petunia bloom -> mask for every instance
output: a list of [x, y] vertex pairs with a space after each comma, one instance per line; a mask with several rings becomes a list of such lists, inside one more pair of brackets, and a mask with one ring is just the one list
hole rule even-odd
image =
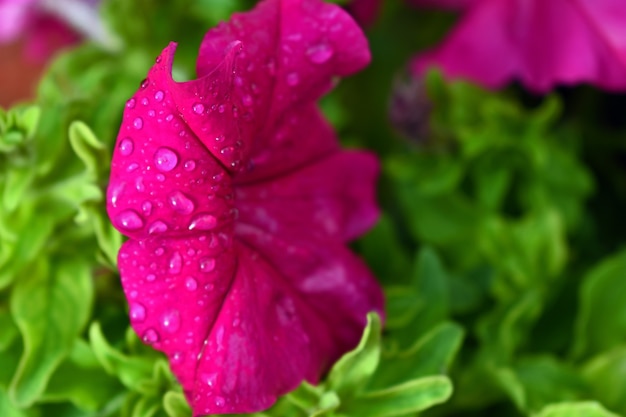
[[447, 77], [468, 79], [489, 88], [499, 88], [514, 80], [519, 80], [529, 89], [536, 92], [545, 92], [557, 85], [589, 83], [607, 90], [617, 91], [626, 89], [626, 8], [621, 0], [475, 0], [468, 5], [460, 21], [439, 47], [417, 56], [411, 64], [413, 73], [420, 75], [430, 66], [439, 66]]
[[383, 312], [382, 291], [362, 261], [346, 247], [346, 243], [370, 228], [379, 216], [373, 193], [379, 165], [374, 155], [361, 151], [341, 151], [335, 134], [314, 103], [331, 88], [335, 77], [348, 75], [364, 67], [371, 60], [366, 41], [358, 26], [339, 7], [316, 0], [264, 0], [250, 12], [233, 15], [231, 20], [208, 32], [201, 45], [197, 65], [198, 79], [179, 84], [170, 77], [175, 43], [164, 50], [134, 96], [127, 103], [112, 162], [106, 205], [113, 224], [129, 238], [117, 256], [123, 287], [128, 300], [131, 325], [144, 342], [167, 354], [172, 370], [180, 382], [195, 414], [254, 412], [269, 407], [280, 396], [306, 380], [314, 384], [340, 355], [357, 345], [369, 311]]

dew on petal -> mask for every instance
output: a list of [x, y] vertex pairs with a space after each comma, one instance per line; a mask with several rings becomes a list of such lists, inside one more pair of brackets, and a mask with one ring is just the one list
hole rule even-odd
[[169, 148], [165, 147], [161, 147], [157, 149], [154, 155], [154, 159], [157, 169], [164, 172], [168, 172], [175, 168], [178, 163], [178, 156], [175, 151]]
[[178, 331], [180, 327], [180, 315], [178, 310], [172, 310], [165, 313], [161, 318], [161, 325], [163, 329], [170, 333], [174, 333]]
[[195, 161], [191, 160], [187, 160], [184, 165], [184, 169], [187, 171], [192, 171], [195, 169], [196, 165]]
[[160, 90], [159, 90], [155, 93], [154, 98], [157, 102], [161, 102], [164, 98], [164, 92]]
[[124, 182], [120, 182], [112, 186], [111, 192], [111, 196], [110, 200], [113, 207], [117, 207], [117, 203], [120, 195], [121, 195], [124, 190], [126, 183]]
[[160, 182], [164, 182], [165, 180], [165, 175], [164, 175], [160, 173], [156, 175], [156, 179]]
[[136, 163], [133, 163], [129, 164], [126, 170], [129, 173], [134, 171], [139, 168], [139, 165]]
[[141, 100], [142, 105], [147, 106], [149, 104], [149, 100], [145, 97]]
[[143, 178], [141, 177], [137, 177], [135, 181], [135, 186], [138, 192], [143, 192], [145, 189], [143, 182]]
[[192, 106], [192, 108], [193, 112], [199, 115], [203, 114], [205, 109], [204, 105], [201, 103], [197, 103]]
[[125, 138], [123, 139], [122, 139], [119, 145], [120, 153], [124, 156], [128, 156], [128, 155], [132, 154], [134, 147], [133, 141], [129, 138]]
[[216, 396], [215, 399], [215, 405], [219, 407], [223, 407], [225, 404], [225, 400], [224, 398], [220, 396]]
[[195, 291], [197, 288], [197, 281], [192, 277], [188, 277], [185, 281], [185, 288], [189, 291]]
[[129, 209], [122, 212], [116, 216], [116, 221], [119, 226], [127, 230], [136, 230], [142, 228], [144, 224], [142, 219], [139, 214], [134, 211]]
[[168, 226], [163, 221], [157, 220], [150, 225], [148, 230], [149, 234], [157, 234], [166, 232], [168, 230]]
[[144, 201], [142, 204], [142, 211], [144, 214], [144, 215], [148, 216], [151, 214], [152, 210], [152, 203], [149, 201]]
[[150, 282], [154, 282], [156, 280], [156, 276], [154, 274], [150, 274], [146, 276], [146, 281]]
[[212, 272], [215, 268], [216, 264], [216, 260], [213, 258], [205, 258], [201, 260], [200, 261], [200, 270], [203, 272], [207, 272], [205, 273]]
[[217, 224], [217, 219], [215, 216], [208, 214], [199, 214], [193, 218], [188, 228], [190, 230], [210, 230], [214, 228]]
[[180, 351], [173, 353], [171, 356], [171, 360], [173, 364], [179, 364], [183, 362], [185, 356], [183, 352], [178, 352]]
[[133, 127], [138, 130], [142, 129], [143, 125], [143, 119], [140, 117], [138, 117], [133, 120]]
[[140, 84], [140, 88], [143, 89], [147, 88], [150, 82], [148, 78], [146, 78], [142, 80]]
[[193, 201], [191, 200], [180, 191], [176, 191], [169, 195], [169, 203], [174, 210], [178, 213], [183, 214], [188, 214], [192, 213], [195, 208]]
[[313, 63], [318, 64], [322, 64], [328, 61], [333, 57], [334, 51], [330, 45], [324, 43], [314, 46], [310, 47], [306, 52], [308, 59]]
[[130, 320], [133, 322], [142, 322], [145, 320], [146, 316], [146, 312], [145, 308], [142, 304], [138, 303], [132, 303], [130, 306], [129, 312]]
[[169, 262], [169, 272], [172, 274], [178, 274], [181, 272], [182, 268], [182, 258], [179, 252], [175, 252]]
[[134, 108], [136, 104], [136, 101], [133, 97], [126, 102], [126, 107], [130, 109]]
[[145, 332], [142, 337], [142, 339], [145, 343], [149, 344], [153, 344], [159, 341], [159, 334], [152, 328], [148, 328]]

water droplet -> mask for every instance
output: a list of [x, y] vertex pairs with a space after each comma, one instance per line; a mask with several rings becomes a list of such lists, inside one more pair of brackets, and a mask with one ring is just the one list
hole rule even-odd
[[142, 105], [147, 106], [149, 104], [149, 100], [145, 97], [141, 100]]
[[125, 156], [132, 154], [134, 147], [133, 141], [129, 138], [125, 138], [121, 140], [119, 145], [120, 153]]
[[150, 274], [146, 276], [146, 281], [150, 282], [154, 282], [156, 278], [157, 277], [153, 274]]
[[146, 312], [145, 308], [142, 304], [138, 303], [133, 303], [130, 307], [129, 313], [130, 319], [133, 322], [141, 322], [145, 320], [146, 316]]
[[119, 182], [112, 187], [111, 192], [111, 198], [110, 200], [113, 207], [117, 207], [117, 203], [120, 195], [121, 195], [124, 190], [126, 183], [124, 182]]
[[162, 316], [161, 321], [161, 325], [163, 329], [170, 333], [175, 333], [180, 327], [180, 315], [178, 310], [172, 310], [167, 312]]
[[178, 162], [178, 156], [172, 149], [165, 147], [161, 147], [154, 153], [154, 159], [157, 169], [164, 172], [168, 172], [175, 168]]
[[190, 214], [195, 208], [194, 203], [180, 191], [176, 191], [169, 195], [169, 203], [173, 209], [177, 212], [181, 214]]
[[215, 269], [216, 265], [216, 260], [213, 258], [205, 258], [201, 260], [200, 261], [200, 270], [207, 273], [211, 272]]
[[171, 360], [173, 364], [179, 364], [183, 362], [185, 356], [183, 352], [176, 352], [171, 356]]
[[166, 116], [165, 120], [168, 122], [171, 122], [173, 120], [174, 116], [172, 114], [168, 114], [170, 115]]
[[193, 112], [199, 115], [203, 113], [205, 109], [205, 106], [201, 103], [197, 103], [192, 106], [192, 108]]
[[146, 330], [146, 331], [143, 335], [142, 339], [145, 343], [149, 344], [153, 344], [159, 341], [159, 336], [157, 332], [152, 328], [150, 328]]
[[143, 121], [141, 117], [138, 117], [134, 119], [133, 123], [133, 127], [138, 130], [142, 129], [143, 125]]
[[168, 227], [163, 221], [157, 220], [150, 225], [149, 230], [148, 229], [149, 234], [157, 234], [166, 232], [168, 229]]
[[229, 146], [222, 148], [220, 151], [221, 154], [226, 156], [231, 155], [234, 151], [235, 150], [234, 147], [230, 146]]
[[148, 111], [148, 115], [151, 117], [153, 117], [157, 114], [156, 113], [155, 111], [151, 109], [151, 110]]
[[143, 178], [141, 177], [137, 177], [135, 181], [135, 186], [138, 192], [143, 192], [145, 189], [143, 182]]
[[143, 89], [147, 88], [150, 82], [148, 78], [146, 78], [142, 80], [140, 84], [141, 89]]
[[142, 228], [144, 224], [142, 218], [133, 210], [126, 210], [117, 215], [116, 219], [119, 226], [127, 230], [136, 230]]
[[221, 182], [223, 179], [224, 178], [224, 174], [222, 172], [216, 173], [218, 174], [213, 175], [212, 179], [216, 182]]
[[286, 80], [287, 84], [292, 87], [298, 85], [300, 81], [300, 78], [298, 74], [294, 72], [287, 74]]
[[126, 107], [130, 109], [134, 108], [136, 104], [136, 101], [133, 97], [126, 102]]
[[156, 175], [156, 179], [160, 182], [164, 182], [165, 180], [165, 175], [164, 175], [160, 173]]
[[157, 102], [161, 102], [164, 98], [164, 92], [160, 90], [159, 90], [155, 93], [154, 98]]
[[160, 55], [156, 57], [155, 62], [155, 63], [159, 64], [160, 62], [161, 64], [162, 58]]
[[132, 163], [127, 167], [126, 171], [129, 172], [129, 173], [134, 171], [139, 168], [139, 165], [136, 163]]
[[195, 169], [196, 165], [196, 163], [192, 160], [188, 160], [190, 161], [186, 161], [184, 165], [184, 169], [187, 171], [192, 171]]
[[189, 291], [195, 291], [197, 288], [197, 281], [192, 277], [188, 277], [185, 282], [185, 288]]
[[330, 45], [324, 43], [322, 44], [316, 45], [309, 48], [306, 52], [308, 59], [313, 63], [318, 64], [322, 64], [328, 61], [333, 57], [334, 51]]
[[235, 318], [232, 323], [233, 328], [234, 327], [238, 327], [240, 323], [240, 319], [239, 318]]
[[190, 230], [210, 230], [214, 228], [217, 224], [217, 219], [215, 216], [208, 214], [199, 214], [193, 218], [188, 228]]
[[160, 248], [155, 249], [154, 254], [155, 252], [155, 255], [159, 256], [163, 255], [164, 251], [165, 251], [163, 247], [158, 247]]
[[221, 142], [226, 138], [222, 135], [218, 136], [216, 136], [215, 139], [216, 142]]
[[212, 373], [208, 374], [203, 374], [202, 377], [203, 382], [209, 386], [210, 387], [215, 387], [216, 385], [217, 377], [217, 373]]
[[219, 105], [218, 108], [218, 112], [220, 113], [224, 113], [225, 109], [225, 106], [223, 105]]
[[152, 208], [152, 203], [149, 201], [144, 201], [142, 204], [142, 210], [144, 214], [144, 215], [148, 216], [151, 214]]
[[181, 272], [182, 268], [182, 258], [179, 252], [175, 252], [169, 262], [169, 272], [172, 274], [178, 274]]
[[215, 399], [215, 405], [219, 407], [223, 407], [225, 404], [225, 400], [224, 398], [220, 396], [216, 396]]

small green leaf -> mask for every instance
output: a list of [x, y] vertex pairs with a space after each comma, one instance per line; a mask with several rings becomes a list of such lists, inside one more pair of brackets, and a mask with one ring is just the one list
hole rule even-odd
[[136, 389], [139, 381], [144, 380], [150, 380], [153, 372], [154, 360], [146, 357], [129, 357], [116, 350], [108, 344], [101, 330], [99, 323], [95, 322], [91, 326], [89, 330], [89, 339], [95, 355], [104, 368], [109, 374], [114, 375], [129, 389]]
[[346, 354], [333, 366], [328, 377], [328, 387], [332, 390], [338, 393], [341, 398], [345, 396], [352, 395], [356, 393], [367, 384], [369, 378], [374, 372], [378, 364], [380, 353], [380, 338], [381, 326], [380, 319], [376, 313], [369, 313], [367, 317], [368, 323], [360, 342], [358, 346], [352, 351]]
[[33, 417], [33, 410], [26, 410], [16, 407], [11, 401], [8, 395], [4, 390], [0, 388], [0, 416], [5, 417]]
[[448, 377], [442, 376], [433, 376], [414, 380], [379, 391], [369, 392], [341, 404], [340, 411], [350, 416], [369, 417], [385, 417], [402, 416], [418, 412], [447, 401], [452, 393], [452, 384]]
[[582, 372], [584, 377], [591, 387], [594, 397], [612, 409], [626, 415], [626, 379], [624, 373], [624, 369], [626, 369], [626, 346], [619, 346], [597, 356], [590, 360], [584, 367]]
[[555, 404], [547, 406], [536, 416], [538, 417], [621, 417], [618, 415], [610, 412], [597, 402], [572, 402], [568, 403]]
[[192, 412], [187, 401], [182, 393], [173, 391], [168, 391], [163, 398], [163, 407], [169, 417], [189, 417]]
[[69, 139], [74, 151], [84, 163], [91, 178], [97, 178], [100, 171], [101, 173], [106, 163], [109, 159], [107, 154], [105, 145], [99, 141], [90, 128], [83, 121], [73, 121], [69, 128]]
[[36, 262], [32, 270], [16, 283], [11, 300], [11, 312], [24, 340], [24, 352], [11, 385], [10, 395], [19, 406], [28, 406], [38, 399], [50, 378], [63, 359], [70, 353], [74, 341], [86, 323], [91, 307], [93, 292], [90, 265], [75, 259], [59, 261], [47, 266], [44, 261]]

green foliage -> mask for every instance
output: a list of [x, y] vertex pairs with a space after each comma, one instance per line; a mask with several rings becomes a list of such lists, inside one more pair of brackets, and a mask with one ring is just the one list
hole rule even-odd
[[[612, 121], [605, 113], [623, 114], [615, 100], [589, 88], [562, 89], [546, 97], [530, 96], [516, 87], [490, 93], [465, 82], [448, 83], [435, 71], [418, 82], [416, 113], [421, 124], [415, 137], [402, 137], [387, 121], [387, 105], [399, 83], [393, 80], [410, 55], [444, 34], [454, 16], [413, 10], [403, 2], [385, 2], [380, 20], [368, 31], [374, 59], [366, 72], [342, 82], [336, 92], [322, 99], [322, 108], [346, 145], [374, 149], [382, 159], [379, 199], [384, 213], [376, 228], [353, 245], [383, 284], [386, 298], [385, 317], [370, 315], [360, 344], [336, 363], [317, 387], [305, 383], [256, 417], [314, 417], [459, 416], [608, 417], [626, 414], [626, 309], [623, 300], [626, 272], [625, 236], [626, 184], [623, 161], [626, 125]], [[0, 416], [188, 417], [192, 413], [164, 358], [141, 342], [128, 327], [127, 308], [116, 271], [116, 256], [123, 239], [106, 218], [104, 203], [110, 160], [125, 102], [133, 93], [158, 54], [171, 40], [179, 44], [173, 71], [177, 80], [193, 78], [198, 46], [207, 29], [256, 3], [251, 0], [174, 0], [169, 2], [104, 0], [101, 13], [119, 41], [113, 50], [88, 42], [54, 59], [40, 82], [36, 101], [0, 111]]]

